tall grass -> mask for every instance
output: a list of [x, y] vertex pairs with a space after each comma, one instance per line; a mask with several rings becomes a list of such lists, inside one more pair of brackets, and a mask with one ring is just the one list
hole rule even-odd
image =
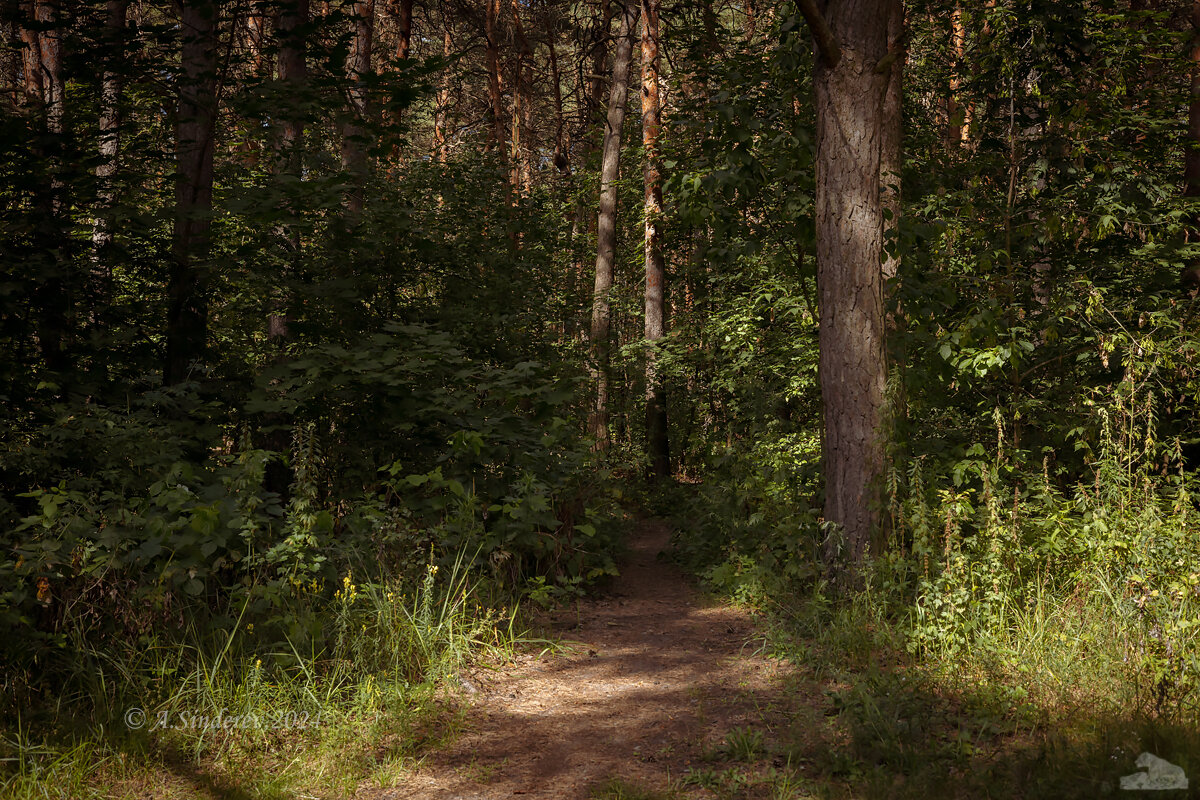
[[326, 630], [326, 647], [313, 653], [287, 639], [273, 644], [262, 640], [243, 618], [214, 638], [191, 628], [188, 641], [146, 640], [141, 648], [112, 652], [87, 651], [89, 666], [74, 687], [74, 702], [89, 704], [88, 714], [72, 715], [72, 700], [62, 702], [58, 719], [43, 725], [49, 736], [25, 727], [0, 740], [0, 796], [21, 800], [38, 797], [83, 797], [103, 784], [124, 781], [131, 771], [154, 783], [153, 763], [175, 760], [200, 761], [226, 773], [261, 773], [265, 765], [276, 771], [269, 794], [315, 781], [358, 780], [382, 767], [363, 753], [383, 747], [393, 766], [417, 751], [419, 745], [451, 733], [451, 718], [440, 718], [434, 699], [469, 663], [503, 658], [520, 641], [513, 609], [486, 608], [478, 600], [480, 590], [467, 568], [470, 558], [461, 556], [442, 570], [431, 560], [416, 585], [398, 580], [359, 584], [347, 573], [331, 602], [311, 608], [306, 618]]

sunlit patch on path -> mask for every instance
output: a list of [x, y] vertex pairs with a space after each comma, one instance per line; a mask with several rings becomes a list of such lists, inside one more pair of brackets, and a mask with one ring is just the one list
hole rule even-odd
[[557, 633], [576, 644], [565, 654], [519, 659], [515, 665], [477, 678], [478, 690], [463, 733], [449, 748], [429, 754], [419, 767], [388, 788], [362, 787], [357, 796], [373, 800], [501, 798], [585, 798], [594, 786], [615, 778], [658, 788], [679, 780], [724, 742], [730, 731], [748, 725], [773, 727], [781, 718], [787, 664], [759, 655], [754, 624], [746, 612], [726, 606], [706, 606], [685, 576], [658, 556], [667, 547], [669, 531], [661, 522], [644, 523], [611, 594], [559, 613], [554, 622]]

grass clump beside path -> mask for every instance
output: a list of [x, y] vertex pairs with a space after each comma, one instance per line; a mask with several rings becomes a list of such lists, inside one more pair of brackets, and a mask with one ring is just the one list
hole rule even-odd
[[360, 585], [348, 574], [331, 602], [310, 617], [310, 624], [325, 627], [329, 649], [312, 652], [288, 644], [266, 649], [250, 623], [239, 624], [223, 636], [185, 642], [147, 641], [143, 647], [116, 653], [91, 652], [95, 671], [69, 696], [11, 727], [0, 739], [0, 796], [17, 800], [53, 797], [179, 797], [291, 798], [300, 794], [348, 796], [362, 783], [390, 787], [421, 752], [452, 733], [461, 712], [444, 687], [453, 686], [461, 668], [478, 660], [501, 661], [520, 642], [513, 610], [485, 608], [461, 558], [445, 570], [430, 563], [416, 587], [399, 581]]

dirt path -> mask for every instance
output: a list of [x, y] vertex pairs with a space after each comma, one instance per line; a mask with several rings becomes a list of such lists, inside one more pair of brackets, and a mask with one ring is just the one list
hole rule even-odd
[[357, 796], [377, 800], [491, 800], [498, 798], [586, 798], [595, 787], [617, 777], [643, 787], [664, 788], [670, 779], [678, 782], [690, 769], [709, 764], [732, 730], [752, 724], [757, 730], [777, 728], [785, 698], [786, 664], [759, 655], [754, 624], [746, 612], [723, 606], [706, 606], [683, 574], [657, 556], [668, 546], [669, 530], [664, 523], [651, 521], [640, 524], [630, 555], [609, 595], [560, 613], [553, 622], [562, 639], [580, 643], [564, 655], [525, 658], [497, 673], [482, 673], [471, 682], [477, 691], [462, 734], [446, 749], [430, 754], [415, 771], [393, 789], [362, 789]]

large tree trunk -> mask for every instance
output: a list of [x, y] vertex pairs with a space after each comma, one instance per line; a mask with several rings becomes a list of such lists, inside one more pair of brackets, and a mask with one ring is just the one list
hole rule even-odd
[[622, 131], [625, 117], [633, 46], [640, 9], [636, 2], [628, 2], [624, 8], [615, 49], [607, 119], [603, 140], [599, 207], [597, 227], [597, 251], [591, 327], [591, 353], [597, 394], [588, 427], [599, 449], [606, 449], [608, 445], [610, 338], [610, 299], [616, 251], [616, 217]]
[[841, 0], [829, 3], [823, 16], [810, 0], [803, 5], [820, 47], [815, 76], [817, 115], [816, 199], [815, 204], [819, 306], [819, 367], [824, 417], [825, 520], [835, 527], [826, 540], [826, 559], [839, 584], [853, 583], [881, 527], [886, 367], [882, 281], [883, 209], [880, 188], [880, 168], [883, 139], [883, 104], [889, 71], [877, 69], [886, 56], [890, 0]]
[[208, 0], [185, 0], [181, 9], [182, 67], [176, 125], [176, 204], [174, 225], [173, 262], [169, 281], [166, 355], [164, 382], [171, 385], [185, 380], [193, 362], [203, 362], [207, 333], [207, 302], [204, 272], [209, 252], [212, 204], [214, 137], [217, 112], [216, 84], [217, 6]]
[[369, 99], [364, 78], [371, 72], [374, 39], [375, 7], [374, 0], [358, 0], [352, 4], [353, 34], [351, 51], [347, 61], [346, 71], [350, 84], [350, 120], [343, 126], [341, 155], [343, 167], [347, 173], [352, 184], [347, 196], [346, 206], [349, 218], [353, 221], [359, 217], [363, 209], [364, 195], [363, 185], [367, 176], [367, 144], [364, 126], [369, 114]]
[[645, 158], [644, 171], [644, 214], [645, 284], [644, 309], [645, 337], [648, 345], [646, 357], [646, 437], [651, 476], [658, 479], [669, 478], [671, 470], [665, 389], [658, 368], [657, 346], [665, 334], [665, 265], [662, 246], [662, 182], [658, 139], [661, 126], [659, 91], [659, 0], [642, 0], [643, 11], [641, 48], [642, 64], [642, 129]]

